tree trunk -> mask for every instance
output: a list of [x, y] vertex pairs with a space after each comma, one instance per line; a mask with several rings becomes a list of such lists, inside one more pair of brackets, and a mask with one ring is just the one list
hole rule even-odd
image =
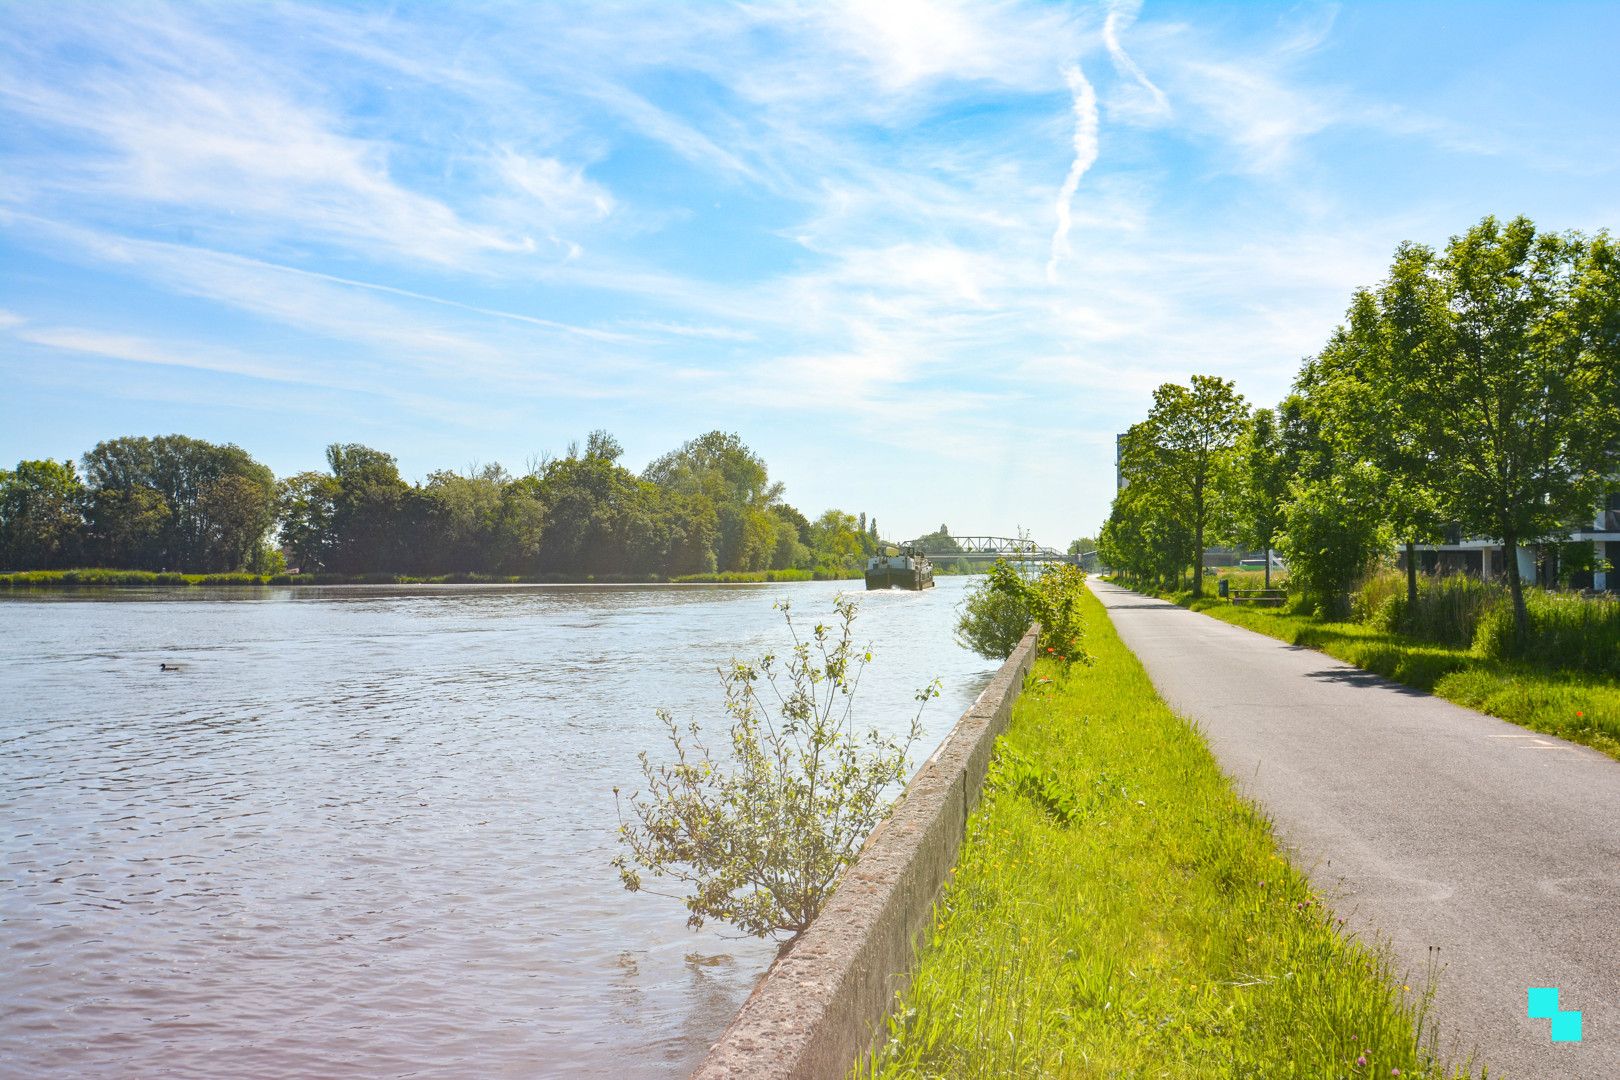
[[1268, 545], [1264, 550], [1264, 588], [1268, 590], [1271, 588], [1271, 569], [1270, 565], [1271, 557], [1271, 549]]
[[1200, 511], [1195, 519], [1195, 549], [1194, 572], [1192, 588], [1192, 597], [1196, 599], [1202, 597], [1203, 587], [1203, 571], [1204, 549], [1203, 541], [1204, 525], [1202, 513]]
[[1407, 581], [1407, 599], [1406, 616], [1409, 621], [1414, 617], [1417, 606], [1417, 581], [1415, 543], [1408, 541], [1405, 546]]
[[1517, 556], [1517, 548], [1516, 537], [1511, 530], [1504, 530], [1503, 544], [1505, 568], [1508, 577], [1514, 612], [1515, 640], [1515, 650], [1522, 646], [1526, 638], [1528, 618]]

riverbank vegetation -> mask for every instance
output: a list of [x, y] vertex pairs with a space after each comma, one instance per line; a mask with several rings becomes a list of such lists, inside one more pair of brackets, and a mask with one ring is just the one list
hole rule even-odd
[[1418, 613], [1404, 613], [1404, 581], [1388, 572], [1362, 584], [1348, 620], [1327, 619], [1304, 605], [1266, 609], [1235, 605], [1213, 598], [1196, 598], [1188, 591], [1160, 595], [1215, 617], [1303, 647], [1317, 649], [1353, 665], [1518, 725], [1579, 742], [1620, 760], [1620, 601], [1526, 592], [1531, 630], [1525, 644], [1515, 643], [1511, 602], [1506, 589], [1461, 576], [1420, 581]]
[[[1521, 576], [1520, 547], [1537, 551], [1544, 586], [1606, 570], [1603, 554], [1590, 542], [1568, 543], [1572, 530], [1591, 527], [1600, 499], [1620, 469], [1620, 248], [1608, 234], [1544, 233], [1523, 217], [1504, 223], [1488, 217], [1438, 251], [1416, 244], [1401, 245], [1383, 282], [1353, 294], [1345, 321], [1301, 368], [1291, 394], [1275, 409], [1250, 410], [1229, 380], [1197, 375], [1188, 387], [1168, 384], [1156, 392], [1152, 411], [1119, 440], [1121, 488], [1099, 540], [1102, 561], [1133, 580], [1169, 590], [1180, 588], [1190, 567], [1192, 595], [1203, 592], [1204, 528], [1210, 538], [1285, 555], [1296, 596], [1328, 620], [1345, 620], [1359, 583], [1390, 565], [1397, 546], [1404, 548], [1406, 602], [1388, 612], [1397, 628], [1423, 631], [1417, 545], [1490, 537], [1501, 546], [1480, 553], [1479, 571], [1501, 579], [1507, 606], [1491, 616], [1494, 648], [1527, 659], [1549, 638], [1531, 612], [1551, 610]], [[1585, 619], [1572, 608], [1555, 620]]]
[[1069, 1075], [1454, 1077], [1434, 1058], [1425, 1022], [1426, 973], [1397, 973], [1379, 951], [1354, 938], [1281, 853], [1265, 819], [1233, 790], [1195, 729], [1162, 703], [1141, 666], [1119, 640], [1098, 601], [1087, 593], [1081, 599], [1092, 665], [1039, 662], [998, 746], [984, 798], [971, 816], [955, 874], [943, 895], [909, 987], [891, 1015], [889, 1041], [855, 1076], [892, 1078]]
[[1050, 563], [1034, 576], [1026, 576], [999, 558], [979, 585], [968, 593], [961, 604], [956, 633], [958, 643], [987, 659], [1003, 660], [1010, 655], [1033, 623], [1040, 624], [1039, 648], [1060, 663], [1089, 663], [1084, 647], [1084, 621], [1081, 615], [1086, 574], [1070, 564]]
[[732, 433], [709, 432], [659, 457], [637, 475], [622, 463], [622, 447], [601, 430], [559, 457], [541, 458], [519, 477], [494, 464], [460, 472], [436, 471], [417, 484], [404, 480], [392, 455], [359, 444], [334, 444], [326, 449], [327, 468], [278, 479], [244, 450], [180, 436], [128, 437], [104, 441], [75, 462], [25, 461], [0, 473], [0, 571], [76, 571], [79, 577], [12, 577], [11, 586], [162, 584], [117, 574], [250, 575], [260, 582], [278, 578], [289, 569], [344, 580], [799, 580], [854, 577], [879, 542], [877, 521], [831, 508], [812, 521], [785, 500], [782, 485], [770, 479], [765, 462]]
[[649, 890], [648, 879], [681, 887], [690, 927], [716, 918], [755, 936], [793, 938], [807, 930], [873, 828], [888, 813], [890, 796], [909, 774], [908, 754], [921, 733], [922, 708], [940, 692], [938, 680], [917, 691], [918, 710], [904, 734], [884, 737], [876, 728], [858, 729], [853, 708], [855, 694], [872, 652], [854, 645], [855, 600], [841, 594], [834, 602], [836, 625], [821, 623], [802, 633], [786, 600], [777, 603], [786, 623], [788, 647], [753, 661], [735, 660], [722, 672], [729, 752], [712, 753], [696, 720], [683, 726], [663, 709], [657, 714], [668, 730], [673, 761], [657, 764], [642, 751], [643, 790], [614, 798], [619, 805], [621, 853], [613, 862], [627, 891]]

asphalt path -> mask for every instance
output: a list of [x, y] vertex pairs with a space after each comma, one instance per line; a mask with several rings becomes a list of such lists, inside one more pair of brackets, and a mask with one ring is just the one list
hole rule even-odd
[[[1222, 767], [1275, 822], [1278, 834], [1324, 896], [1363, 938], [1382, 937], [1415, 988], [1423, 980], [1433, 946], [1439, 948], [1440, 974], [1433, 1012], [1442, 1050], [1456, 1062], [1474, 1051], [1491, 1076], [1543, 1080], [1620, 1079], [1620, 763], [1594, 751], [1468, 710], [1299, 647], [1095, 580], [1091, 582], [1119, 632], [1171, 706], [1198, 724]], [[1527, 989], [1559, 987], [1561, 1009], [1582, 1012], [1581, 1041], [1552, 1043], [1549, 1020], [1527, 1018]]]

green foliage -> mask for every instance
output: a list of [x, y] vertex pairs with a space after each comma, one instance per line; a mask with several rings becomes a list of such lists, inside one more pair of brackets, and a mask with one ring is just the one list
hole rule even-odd
[[1087, 669], [1040, 662], [998, 745], [986, 794], [970, 817], [955, 873], [937, 906], [909, 984], [899, 997], [883, 1047], [856, 1065], [855, 1076], [907, 1080], [929, 1077], [1254, 1077], [1445, 1076], [1425, 1035], [1426, 986], [1404, 987], [1384, 955], [1346, 935], [1301, 870], [1287, 862], [1263, 816], [1236, 794], [1193, 726], [1171, 713], [1092, 597], [1084, 596], [1096, 663]]
[[1389, 551], [1393, 541], [1388, 527], [1377, 512], [1377, 473], [1367, 465], [1352, 465], [1326, 477], [1297, 479], [1291, 487], [1283, 530], [1277, 544], [1289, 566], [1290, 579], [1313, 607], [1330, 617], [1341, 617], [1348, 613], [1350, 591]]
[[815, 580], [835, 580], [830, 578], [822, 578], [814, 571], [803, 569], [783, 569], [779, 570], [753, 571], [744, 572], [736, 571], [672, 576], [671, 581], [677, 583], [744, 583], [795, 582]]
[[1150, 414], [1121, 437], [1118, 448], [1120, 474], [1125, 486], [1116, 497], [1110, 517], [1097, 541], [1102, 562], [1137, 579], [1152, 580], [1167, 586], [1191, 566], [1195, 593], [1203, 588], [1201, 569], [1207, 534], [1224, 533], [1237, 513], [1242, 484], [1239, 445], [1247, 423], [1246, 407], [1230, 381], [1209, 376], [1193, 376], [1190, 387], [1164, 383], [1155, 392]]
[[275, 521], [276, 487], [273, 473], [237, 446], [214, 444], [178, 435], [149, 438], [127, 437], [103, 441], [84, 456], [86, 499], [85, 559], [105, 566], [128, 569], [226, 571], [243, 569], [258, 553]]
[[1486, 582], [1469, 574], [1419, 575], [1416, 605], [1409, 605], [1400, 575], [1388, 572], [1371, 576], [1358, 587], [1352, 615], [1376, 629], [1401, 632], [1417, 639], [1474, 651], [1480, 657], [1522, 661], [1547, 670], [1564, 669], [1599, 676], [1620, 677], [1620, 600], [1609, 597], [1551, 593], [1535, 588], [1524, 591], [1528, 615], [1527, 631], [1521, 635], [1516, 629], [1510, 590], [1499, 582]]
[[81, 557], [86, 491], [72, 462], [48, 460], [19, 462], [15, 470], [0, 470], [0, 567], [49, 569], [73, 564]]
[[1005, 561], [998, 559], [982, 582], [964, 599], [957, 629], [958, 642], [988, 659], [1003, 659], [1011, 653], [1033, 622], [1040, 624], [1039, 648], [1070, 663], [1089, 663], [1084, 647], [1084, 620], [1082, 615], [1085, 573], [1066, 563], [1048, 563], [1036, 577], [1026, 578]]
[[938, 693], [937, 682], [918, 693], [919, 710], [904, 738], [886, 738], [874, 729], [862, 735], [854, 726], [853, 697], [871, 652], [857, 650], [852, 640], [855, 601], [841, 595], [835, 602], [838, 628], [818, 623], [808, 637], [801, 637], [785, 601], [780, 603], [792, 642], [786, 657], [767, 654], [754, 663], [735, 661], [722, 675], [729, 718], [730, 756], [716, 757], [704, 743], [696, 721], [683, 729], [667, 711], [660, 711], [674, 750], [674, 762], [655, 766], [644, 751], [640, 756], [647, 793], [628, 796], [629, 818], [620, 804], [622, 853], [614, 862], [628, 891], [643, 889], [642, 872], [672, 879], [689, 889], [683, 898], [693, 927], [717, 918], [756, 936], [797, 936], [809, 926], [870, 831], [888, 812], [888, 794], [905, 778], [908, 751], [920, 733], [921, 706]]
[[1032, 618], [1022, 591], [991, 587], [991, 577], [968, 592], [961, 603], [956, 638], [959, 644], [988, 659], [1004, 659], [1009, 656], [1030, 628]]
[[[1496, 538], [1508, 549], [1567, 537], [1571, 523], [1589, 519], [1597, 497], [1620, 469], [1620, 378], [1620, 248], [1609, 234], [1541, 233], [1524, 217], [1503, 224], [1489, 216], [1439, 250], [1402, 243], [1381, 283], [1353, 294], [1344, 322], [1302, 367], [1293, 394], [1275, 413], [1257, 412], [1241, 444], [1241, 483], [1228, 487], [1214, 468], [1210, 508], [1218, 523], [1225, 489], [1237, 539], [1262, 548], [1275, 536], [1310, 604], [1342, 614], [1348, 589], [1374, 558], [1369, 545], [1435, 543], [1445, 531]], [[1168, 416], [1183, 417], [1200, 388], [1157, 395], [1151, 415], [1120, 438], [1120, 468], [1125, 483], [1099, 541], [1103, 562], [1133, 581], [1168, 589], [1179, 584], [1185, 551], [1201, 548], [1200, 514], [1188, 481], [1167, 482], [1193, 460], [1182, 445], [1179, 469], [1166, 460]], [[1508, 558], [1506, 572], [1516, 634], [1529, 634], [1528, 614], [1516, 558]], [[1405, 607], [1421, 619], [1415, 563], [1410, 558]], [[1569, 564], [1573, 570], [1596, 555], [1580, 551]]]
[[917, 538], [913, 542], [916, 547], [933, 558], [936, 564], [946, 560], [940, 557], [960, 554], [962, 549], [959, 543], [949, 533], [947, 525], [942, 523], [937, 530]]
[[737, 573], [726, 581], [856, 577], [876, 534], [856, 527], [854, 516], [831, 510], [814, 524], [781, 500], [781, 485], [769, 482], [764, 463], [735, 436], [713, 431], [656, 460], [640, 478], [621, 464], [622, 446], [606, 431], [595, 431], [561, 458], [544, 458], [526, 475], [514, 478], [498, 464], [432, 472], [422, 484], [404, 480], [392, 455], [357, 443], [335, 443], [326, 449], [328, 471], [305, 471], [278, 481], [242, 450], [180, 437], [109, 439], [85, 456], [85, 482], [69, 463], [27, 462], [0, 474], [0, 568], [43, 569], [99, 564], [110, 569], [283, 572], [289, 564], [304, 574], [387, 581], [467, 577], [559, 580], [654, 579]]

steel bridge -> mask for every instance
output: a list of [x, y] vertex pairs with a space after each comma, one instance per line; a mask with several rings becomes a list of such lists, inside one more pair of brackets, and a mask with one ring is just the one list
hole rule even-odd
[[[1029, 539], [992, 536], [952, 536], [948, 539], [955, 544], [958, 550], [926, 550], [932, 560], [943, 563], [959, 560], [974, 562], [992, 562], [998, 559], [1005, 559], [1011, 562], [1062, 562], [1080, 566], [1082, 557], [1068, 554]], [[938, 546], [944, 538], [928, 537], [932, 546]], [[920, 546], [920, 538], [904, 542], [908, 546]]]

